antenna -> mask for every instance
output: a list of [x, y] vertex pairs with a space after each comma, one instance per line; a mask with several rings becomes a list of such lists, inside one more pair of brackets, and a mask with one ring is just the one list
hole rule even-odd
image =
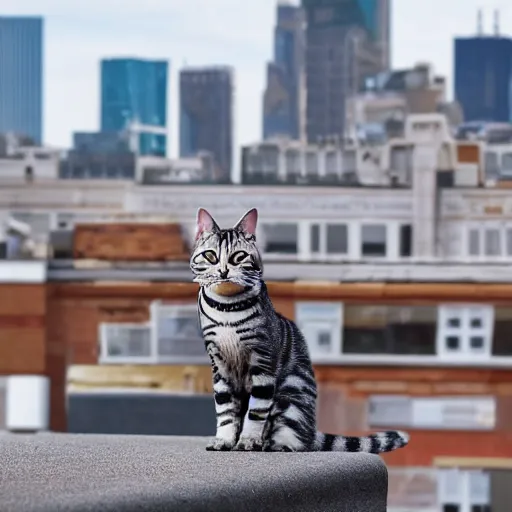
[[477, 15], [477, 32], [478, 36], [482, 36], [483, 34], [483, 16], [482, 9], [479, 9]]
[[499, 10], [496, 9], [494, 12], [494, 34], [495, 36], [499, 36], [500, 29], [499, 24]]

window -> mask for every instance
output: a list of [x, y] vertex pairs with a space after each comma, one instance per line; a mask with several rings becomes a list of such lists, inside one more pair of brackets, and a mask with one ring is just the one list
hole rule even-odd
[[485, 230], [485, 254], [488, 256], [499, 256], [501, 253], [501, 234], [499, 229], [494, 228]]
[[471, 256], [477, 256], [481, 254], [480, 245], [480, 234], [479, 230], [475, 229], [470, 229], [468, 236], [468, 254]]
[[326, 231], [327, 232], [326, 239], [326, 252], [329, 254], [346, 254], [348, 251], [348, 229], [346, 225], [342, 224], [327, 224]]
[[412, 225], [407, 224], [407, 225], [400, 225], [399, 242], [399, 255], [402, 257], [410, 257], [412, 254]]
[[286, 169], [287, 175], [300, 175], [301, 171], [300, 159], [300, 155], [299, 151], [295, 150], [287, 150], [285, 159], [286, 161]]
[[344, 308], [343, 333], [343, 353], [350, 354], [382, 354], [405, 355], [436, 355], [436, 308], [432, 306], [351, 305], [345, 304]]
[[493, 396], [485, 397], [466, 397], [462, 396], [452, 397], [414, 397], [402, 395], [374, 395], [369, 397], [368, 404], [368, 423], [371, 428], [401, 428], [424, 429], [437, 429], [483, 431], [494, 430], [496, 423], [496, 400]]
[[511, 341], [512, 325], [512, 307], [494, 307], [494, 320], [492, 342], [492, 355], [501, 357], [512, 356], [512, 345]]
[[122, 361], [143, 362], [149, 362], [151, 359], [151, 327], [145, 324], [125, 324], [103, 323], [100, 326], [100, 362], [118, 362]]
[[298, 228], [297, 224], [287, 223], [279, 223], [275, 224], [263, 224], [264, 244], [264, 252], [274, 254], [297, 254], [298, 250]]
[[306, 174], [308, 175], [315, 176], [315, 178], [318, 174], [318, 153], [316, 152], [307, 152], [306, 155]]
[[197, 309], [197, 305], [164, 305], [160, 302], [154, 302], [151, 307], [151, 316], [154, 330], [157, 342], [157, 356], [159, 361], [169, 360], [179, 357], [195, 357], [206, 358], [206, 354], [201, 330], [199, 325]]
[[385, 257], [387, 252], [386, 243], [387, 230], [385, 225], [369, 224], [362, 226], [361, 239], [361, 253], [363, 257], [367, 256], [372, 257]]
[[490, 473], [479, 470], [461, 470], [455, 469], [442, 469], [438, 470], [438, 497], [440, 510], [444, 512], [491, 512], [490, 505]]
[[494, 258], [512, 255], [512, 227], [503, 223], [497, 222], [483, 222], [468, 226], [466, 235], [467, 245], [466, 249], [469, 256]]
[[494, 317], [494, 311], [492, 306], [483, 305], [459, 306], [440, 306], [438, 312], [437, 345], [438, 356], [451, 357], [469, 356], [474, 357], [489, 356], [491, 352], [491, 345]]
[[316, 254], [320, 252], [320, 225], [316, 224], [312, 224], [310, 228], [310, 248], [312, 253]]
[[303, 302], [296, 303], [296, 312], [295, 317], [299, 328], [303, 334], [308, 344], [309, 350], [312, 358], [335, 356], [341, 355], [341, 334], [342, 312], [343, 307], [341, 303]]

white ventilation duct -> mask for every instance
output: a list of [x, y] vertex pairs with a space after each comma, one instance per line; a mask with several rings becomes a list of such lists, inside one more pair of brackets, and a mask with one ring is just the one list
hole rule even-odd
[[35, 375], [18, 375], [7, 377], [6, 396], [6, 427], [8, 431], [23, 432], [35, 432], [48, 430], [49, 426], [49, 416], [50, 392], [49, 378], [45, 376]]

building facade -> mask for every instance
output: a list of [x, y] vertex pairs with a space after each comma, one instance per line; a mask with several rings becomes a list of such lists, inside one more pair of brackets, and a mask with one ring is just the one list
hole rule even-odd
[[231, 180], [234, 144], [233, 140], [234, 134], [234, 70], [227, 66], [187, 68], [180, 70], [180, 157], [194, 157], [201, 151], [207, 151], [211, 153], [215, 161], [214, 180], [227, 183]]
[[36, 144], [42, 144], [43, 134], [43, 55], [44, 20], [40, 17], [14, 17], [0, 16], [0, 133], [7, 133], [11, 132], [17, 135], [28, 137]]
[[101, 132], [108, 132], [122, 131], [130, 128], [138, 132], [138, 152], [143, 155], [165, 156], [167, 152], [167, 109], [168, 61], [160, 61], [137, 59], [114, 58], [101, 60]]
[[454, 42], [455, 56], [454, 72], [455, 76], [455, 89], [454, 94], [464, 110], [464, 117], [466, 121], [479, 121], [512, 122], [512, 94], [511, 90], [512, 72], [512, 39], [500, 36], [482, 36], [456, 38]]
[[304, 14], [301, 8], [296, 6], [280, 3], [277, 7], [277, 22], [274, 32], [274, 58], [267, 66], [267, 83], [263, 98], [263, 139], [278, 136], [284, 136], [296, 140], [302, 140], [304, 135], [305, 108], [304, 67], [305, 37], [305, 23]]
[[389, 2], [374, 0], [352, 0], [348, 1], [334, 0], [323, 1], [315, 0], [302, 0], [302, 5], [306, 13], [307, 24], [305, 68], [307, 96], [306, 117], [306, 126], [307, 140], [314, 143], [327, 138], [340, 138], [344, 136], [345, 114], [345, 100], [359, 91], [365, 77], [387, 69], [389, 62]]

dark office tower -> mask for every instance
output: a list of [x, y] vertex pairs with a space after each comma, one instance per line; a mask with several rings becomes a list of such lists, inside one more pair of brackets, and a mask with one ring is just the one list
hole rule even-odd
[[465, 121], [479, 121], [512, 122], [512, 39], [495, 34], [456, 38], [454, 43], [455, 49], [455, 88], [454, 95], [462, 107]]
[[213, 155], [214, 163], [214, 180], [221, 182], [229, 182], [231, 177], [233, 142], [233, 113], [234, 73], [232, 68], [227, 66], [217, 66], [213, 67], [187, 68], [180, 71], [180, 157], [196, 156], [200, 151], [208, 151]]
[[306, 124], [307, 140], [314, 143], [326, 138], [340, 138], [344, 137], [345, 103], [347, 98], [357, 93], [360, 89], [365, 77], [387, 69], [389, 65], [389, 20], [390, 0], [302, 0], [302, 5], [306, 13], [306, 85], [307, 91]]
[[131, 130], [138, 133], [138, 152], [142, 155], [166, 156], [167, 142], [167, 94], [168, 62], [130, 58], [115, 58], [101, 60], [101, 132], [117, 132], [127, 130], [131, 125]]
[[305, 20], [302, 8], [280, 2], [277, 7], [277, 22], [274, 32], [274, 56], [273, 61], [267, 64], [267, 83], [263, 98], [263, 138], [267, 139], [271, 137], [283, 135], [296, 140], [303, 138], [304, 133], [305, 115], [304, 59], [305, 43]]
[[44, 22], [42, 17], [22, 17], [0, 16], [0, 133], [10, 132], [31, 138], [37, 145], [42, 142], [43, 46], [43, 34]]

